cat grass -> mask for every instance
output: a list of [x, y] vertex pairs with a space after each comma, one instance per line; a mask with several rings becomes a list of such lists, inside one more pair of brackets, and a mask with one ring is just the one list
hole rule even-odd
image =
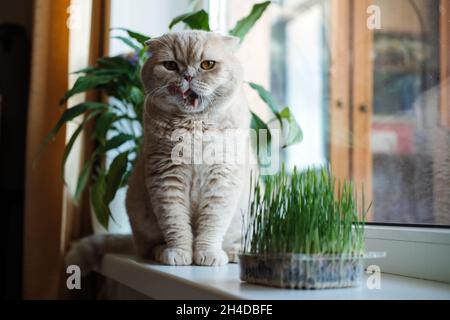
[[346, 181], [340, 182], [333, 176], [329, 168], [311, 168], [301, 171], [296, 168], [289, 174], [284, 167], [278, 174], [265, 177], [264, 181], [252, 179], [251, 188], [252, 195], [249, 202], [248, 211], [244, 216], [243, 221], [242, 254], [272, 255], [289, 254], [334, 255], [362, 255], [364, 251], [364, 226], [366, 215], [370, 207], [365, 206], [364, 194], [362, 194], [358, 203], [355, 189], [352, 183]]

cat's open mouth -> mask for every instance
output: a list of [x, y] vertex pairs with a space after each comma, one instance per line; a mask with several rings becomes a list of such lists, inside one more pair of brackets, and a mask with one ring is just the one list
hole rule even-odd
[[198, 106], [199, 102], [199, 96], [195, 92], [190, 89], [186, 90], [188, 91], [183, 92], [183, 101], [186, 106], [189, 106], [195, 108]]
[[200, 96], [194, 91], [192, 89], [188, 89], [184, 92], [179, 86], [175, 85], [171, 85], [169, 88], [169, 91], [171, 94], [178, 95], [181, 97], [184, 107], [185, 108], [191, 110], [191, 111], [198, 108], [200, 100]]

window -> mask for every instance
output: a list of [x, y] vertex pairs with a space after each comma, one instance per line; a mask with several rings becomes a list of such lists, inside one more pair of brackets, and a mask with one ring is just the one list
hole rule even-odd
[[[369, 216], [369, 221], [379, 223], [450, 226], [450, 134], [448, 93], [450, 24], [448, 20], [449, 2], [445, 0], [379, 0], [373, 1], [337, 0], [280, 0], [273, 3], [269, 11], [246, 40], [240, 53], [249, 80], [256, 79], [270, 88], [280, 106], [290, 105], [304, 132], [304, 142], [285, 151], [285, 161], [291, 166], [305, 167], [330, 163], [336, 176], [353, 180], [361, 190], [362, 185], [374, 204]], [[251, 7], [253, 1], [228, 1], [228, 18], [230, 26]], [[379, 19], [379, 24], [368, 29], [367, 22], [369, 18]], [[258, 104], [249, 93], [253, 108], [259, 108]]]
[[[284, 159], [290, 167], [296, 165], [301, 168], [331, 164], [334, 173], [340, 178], [351, 179], [359, 185], [363, 184], [374, 204], [369, 220], [378, 223], [402, 223], [404, 227], [368, 226], [366, 236], [368, 250], [387, 251], [387, 259], [380, 261], [381, 271], [450, 282], [450, 230], [413, 227], [420, 225], [444, 227], [450, 225], [450, 107], [449, 92], [450, 0], [274, 0], [268, 10], [247, 36], [238, 54], [245, 70], [245, 80], [257, 82], [270, 89], [280, 106], [289, 105], [304, 131], [304, 142], [285, 151]], [[260, 0], [164, 1], [136, 0], [133, 7], [118, 0], [111, 0], [111, 27], [123, 27], [147, 34], [156, 35], [166, 32], [170, 20], [175, 16], [187, 12], [189, 7], [204, 8], [209, 12], [211, 29], [221, 31], [228, 30]], [[111, 209], [118, 224], [111, 224], [111, 232], [129, 232], [122, 191], [115, 199]], [[247, 87], [247, 96], [252, 109], [267, 121], [271, 116], [255, 93]], [[367, 19], [379, 8], [381, 29], [367, 29]], [[128, 51], [113, 39], [110, 45], [110, 54], [118, 54]], [[375, 11], [367, 10], [374, 3]], [[432, 261], [432, 267], [426, 267]]]
[[[190, 7], [191, 0], [168, 0], [164, 1], [152, 0], [133, 0], [132, 3], [119, 0], [111, 0], [111, 28], [125, 28], [147, 35], [156, 36], [161, 35], [168, 31], [168, 26], [172, 19], [177, 16], [187, 12]], [[125, 52], [129, 52], [129, 48], [124, 44], [117, 40], [112, 39], [110, 42], [110, 55], [121, 54]]]

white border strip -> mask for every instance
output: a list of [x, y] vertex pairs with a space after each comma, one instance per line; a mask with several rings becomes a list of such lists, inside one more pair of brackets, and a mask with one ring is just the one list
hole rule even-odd
[[371, 226], [366, 226], [366, 251], [386, 251], [386, 258], [373, 260], [368, 260], [369, 264], [373, 264], [377, 265], [381, 268], [381, 272], [450, 283], [450, 230], [446, 229], [403, 227]]

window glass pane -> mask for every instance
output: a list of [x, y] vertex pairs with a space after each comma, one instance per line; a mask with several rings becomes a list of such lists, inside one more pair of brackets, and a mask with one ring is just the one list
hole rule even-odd
[[285, 160], [290, 169], [295, 165], [300, 168], [326, 165], [328, 161], [326, 143], [328, 96], [329, 89], [328, 84], [328, 73], [329, 68], [328, 57], [329, 53], [327, 45], [328, 9], [328, 1], [318, 1], [308, 4], [303, 1], [285, 1], [278, 9], [274, 15], [272, 27], [271, 76], [271, 88], [279, 105], [286, 105], [291, 108], [303, 131], [305, 138], [301, 144], [290, 147], [285, 152]]
[[[300, 167], [324, 165], [337, 160], [329, 156], [337, 133], [330, 127], [336, 102], [331, 100], [330, 93], [342, 81], [348, 81], [348, 101], [344, 101], [343, 106], [348, 108], [348, 128], [341, 132], [344, 141], [346, 177], [365, 183], [374, 202], [370, 218], [371, 222], [414, 224], [450, 225], [450, 149], [449, 102], [443, 98], [449, 93], [448, 76], [448, 56], [443, 39], [450, 37], [450, 23], [445, 24], [443, 13], [450, 6], [442, 7], [446, 0], [373, 0], [379, 10], [380, 28], [369, 32], [365, 23], [372, 15], [356, 1], [337, 1], [349, 6], [348, 10], [337, 11], [331, 0], [280, 0], [273, 2], [264, 17], [246, 39], [239, 54], [245, 68], [247, 79], [262, 84], [270, 89], [279, 105], [291, 107], [304, 132], [304, 141], [300, 145], [286, 149], [284, 157], [290, 168], [295, 165]], [[331, 36], [347, 38], [349, 63], [344, 77], [333, 79]], [[232, 0], [228, 2], [228, 18], [230, 27], [249, 10], [254, 1]], [[332, 14], [346, 14], [339, 21], [349, 23], [349, 28], [331, 28]], [[264, 109], [253, 92], [248, 91], [251, 108]], [[359, 104], [357, 91], [363, 89], [369, 93], [367, 105]], [[365, 132], [357, 132], [356, 128], [361, 126], [362, 119], [369, 119], [363, 126]], [[357, 39], [366, 31], [371, 34], [370, 39]], [[368, 56], [364, 63], [356, 57]], [[355, 84], [355, 79], [365, 80]], [[342, 58], [335, 63], [345, 62]]]
[[[382, 14], [382, 29], [375, 30], [374, 39], [374, 111], [372, 129], [373, 182], [375, 208], [373, 221], [429, 224], [437, 223], [450, 224], [450, 217], [448, 193], [450, 181], [448, 171], [450, 150], [448, 130], [439, 126], [440, 116], [439, 13], [439, 0], [392, 1], [386, 0], [377, 0], [376, 4], [380, 6]], [[447, 176], [439, 177], [439, 172], [447, 172]]]
[[[186, 13], [190, 9], [191, 0], [167, 0], [163, 1], [157, 0], [134, 0], [130, 1], [116, 0], [111, 0], [111, 15], [110, 20], [111, 28], [126, 28], [150, 36], [160, 36], [168, 31], [168, 27], [172, 19], [179, 15]], [[110, 54], [120, 54], [125, 52], [129, 52], [129, 48], [119, 40], [112, 39], [110, 45]], [[181, 24], [175, 27], [175, 30], [181, 30], [182, 26]]]

